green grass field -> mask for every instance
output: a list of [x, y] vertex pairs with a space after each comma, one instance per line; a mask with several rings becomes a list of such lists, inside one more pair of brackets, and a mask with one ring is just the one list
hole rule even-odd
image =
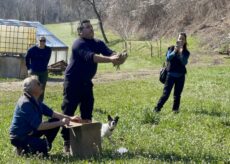
[[[15, 104], [21, 94], [20, 90], [5, 91], [0, 87], [0, 157], [0, 163], [175, 163], [230, 163], [230, 89], [229, 85], [230, 79], [229, 69], [230, 60], [221, 56], [211, 54], [205, 51], [198, 51], [198, 41], [194, 38], [189, 38], [191, 57], [187, 68], [188, 72], [181, 102], [181, 113], [175, 114], [171, 111], [172, 103], [172, 94], [160, 114], [153, 113], [152, 110], [162, 93], [163, 86], [158, 80], [158, 75], [142, 76], [125, 80], [121, 79], [113, 81], [95, 82], [94, 88], [95, 106], [93, 115], [95, 120], [106, 122], [107, 114], [118, 115], [120, 118], [117, 129], [115, 130], [112, 138], [116, 145], [112, 145], [106, 140], [102, 143], [103, 150], [101, 155], [96, 158], [82, 160], [72, 157], [69, 158], [62, 155], [62, 149], [63, 141], [59, 133], [54, 143], [49, 159], [40, 159], [36, 157], [25, 158], [16, 156], [9, 141], [8, 129], [11, 121]], [[143, 69], [148, 70], [158, 70], [161, 64], [164, 59], [155, 55], [152, 57], [148, 54], [149, 50], [145, 42], [141, 42], [135, 41], [130, 55], [127, 62], [121, 68], [120, 72], [126, 73], [138, 71]], [[50, 107], [59, 111], [62, 103], [62, 92], [63, 88], [61, 84], [47, 86], [45, 101]], [[71, 44], [74, 38], [68, 32], [67, 28], [69, 24], [62, 24], [58, 25], [47, 25], [50, 31], [54, 32], [68, 44]], [[112, 74], [117, 75], [115, 69], [109, 64], [100, 65], [98, 73], [103, 74]], [[110, 45], [112, 49], [122, 50], [122, 42], [116, 42], [116, 44]], [[127, 153], [120, 155], [116, 150], [122, 146], [128, 149]], [[120, 40], [111, 34], [110, 34], [109, 41]], [[164, 46], [164, 51], [167, 44], [174, 42], [169, 40]], [[3, 83], [10, 80], [0, 79]], [[80, 114], [78, 109], [76, 114]]]

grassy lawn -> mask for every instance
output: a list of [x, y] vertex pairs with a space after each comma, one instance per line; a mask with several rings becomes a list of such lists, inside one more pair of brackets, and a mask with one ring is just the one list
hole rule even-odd
[[[186, 162], [190, 161], [197, 162], [216, 162], [218, 161], [229, 162], [230, 140], [230, 114], [229, 110], [230, 102], [230, 91], [229, 84], [230, 78], [229, 74], [230, 68], [226, 66], [221, 66], [209, 66], [197, 68], [193, 68], [189, 67], [181, 105], [181, 111], [178, 115], [171, 112], [172, 100], [171, 96], [160, 114], [156, 114], [152, 113], [152, 109], [162, 93], [162, 86], [156, 77], [148, 78], [144, 78], [137, 80], [118, 81], [105, 83], [96, 83], [94, 88], [95, 100], [94, 119], [105, 122], [108, 114], [120, 116], [120, 121], [117, 128], [114, 133], [113, 138], [115, 144], [113, 147], [106, 139], [103, 143], [103, 151], [101, 157], [91, 160], [94, 162], [116, 162], [124, 163], [128, 162], [139, 163], [166, 162]], [[61, 155], [62, 149], [62, 139], [59, 133], [55, 141], [50, 159], [25, 158], [17, 157], [12, 152], [12, 147], [9, 142], [8, 137], [8, 129], [12, 117], [14, 105], [21, 93], [12, 91], [13, 92], [1, 93], [0, 120], [0, 127], [1, 135], [0, 140], [1, 144], [0, 149], [1, 163], [27, 163], [25, 162], [38, 163], [43, 162], [51, 163], [57, 161], [61, 163], [70, 162], [87, 162], [74, 158], [68, 158]], [[62, 99], [62, 85], [56, 86], [48, 86], [46, 94], [46, 102], [54, 109], [60, 110]], [[129, 150], [127, 154], [120, 155], [115, 151], [120, 147], [124, 147]]]
[[[230, 89], [229, 85], [230, 79], [229, 69], [230, 60], [216, 55], [210, 55], [207, 51], [203, 54], [197, 51], [198, 44], [196, 38], [189, 38], [191, 56], [184, 90], [181, 102], [181, 112], [178, 114], [173, 114], [171, 110], [172, 104], [172, 94], [160, 114], [153, 113], [152, 110], [162, 93], [163, 85], [158, 81], [158, 77], [154, 75], [150, 77], [144, 77], [126, 80], [120, 80], [109, 82], [97, 82], [94, 86], [95, 106], [93, 115], [95, 120], [106, 122], [107, 114], [118, 115], [120, 118], [117, 128], [112, 137], [116, 145], [112, 145], [106, 140], [102, 143], [103, 150], [101, 156], [92, 159], [82, 160], [72, 157], [69, 158], [62, 155], [63, 141], [59, 133], [54, 142], [53, 148], [49, 159], [40, 159], [36, 157], [25, 158], [16, 156], [9, 141], [8, 129], [11, 121], [15, 104], [21, 94], [21, 91], [11, 91], [5, 92], [1, 90], [0, 95], [0, 155], [0, 163], [86, 163], [88, 162], [95, 163], [170, 163], [174, 162], [181, 163], [226, 163], [230, 162]], [[159, 69], [164, 58], [155, 56], [151, 58], [148, 53], [149, 51], [145, 42], [136, 41], [132, 43], [132, 50], [127, 62], [121, 67], [121, 71], [125, 72], [136, 71], [142, 69]], [[60, 84], [47, 86], [45, 101], [49, 106], [56, 110], [61, 111], [62, 95], [63, 86]], [[61, 29], [69, 24], [61, 24], [62, 27], [55, 25], [46, 26], [54, 33], [60, 31], [59, 35], [68, 44], [72, 43], [74, 37], [69, 36]], [[115, 72], [114, 68], [110, 65], [105, 65], [101, 64], [99, 68], [99, 73]], [[128, 152], [122, 155], [115, 151], [122, 146], [128, 149]], [[122, 50], [121, 41], [116, 44], [110, 44], [111, 48]], [[170, 39], [164, 46], [164, 50], [167, 45], [174, 42]], [[110, 40], [118, 40], [111, 35]], [[80, 114], [78, 109], [76, 114]], [[6, 79], [0, 79], [2, 82]]]

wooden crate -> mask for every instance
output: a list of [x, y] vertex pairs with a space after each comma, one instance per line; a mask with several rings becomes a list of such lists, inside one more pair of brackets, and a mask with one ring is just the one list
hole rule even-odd
[[97, 122], [89, 123], [85, 124], [75, 123], [71, 122], [70, 126], [66, 127], [70, 129], [70, 153], [72, 156], [76, 156], [82, 158], [90, 158], [90, 157], [99, 155], [101, 151], [101, 123]]

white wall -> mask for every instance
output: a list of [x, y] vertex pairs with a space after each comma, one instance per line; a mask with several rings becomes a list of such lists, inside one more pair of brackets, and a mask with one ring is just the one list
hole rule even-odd
[[68, 60], [67, 62], [68, 59], [68, 55], [67, 57], [68, 53], [67, 55], [68, 52], [63, 50], [64, 51], [57, 51], [53, 50], [51, 56], [50, 60], [48, 65], [50, 65], [60, 61], [63, 60], [68, 63]]

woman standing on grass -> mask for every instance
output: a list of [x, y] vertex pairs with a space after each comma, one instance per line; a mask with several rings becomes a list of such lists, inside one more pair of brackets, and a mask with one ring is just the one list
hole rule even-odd
[[154, 109], [155, 112], [160, 112], [163, 106], [169, 97], [172, 89], [174, 85], [174, 98], [172, 110], [177, 113], [179, 110], [181, 94], [183, 90], [185, 79], [186, 69], [185, 65], [188, 63], [188, 59], [190, 55], [190, 53], [187, 48], [187, 37], [186, 33], [182, 32], [178, 35], [177, 44], [168, 48], [167, 56], [166, 56], [168, 64], [167, 67], [167, 71], [168, 71], [165, 84], [164, 85], [163, 94], [159, 100], [156, 107]]

